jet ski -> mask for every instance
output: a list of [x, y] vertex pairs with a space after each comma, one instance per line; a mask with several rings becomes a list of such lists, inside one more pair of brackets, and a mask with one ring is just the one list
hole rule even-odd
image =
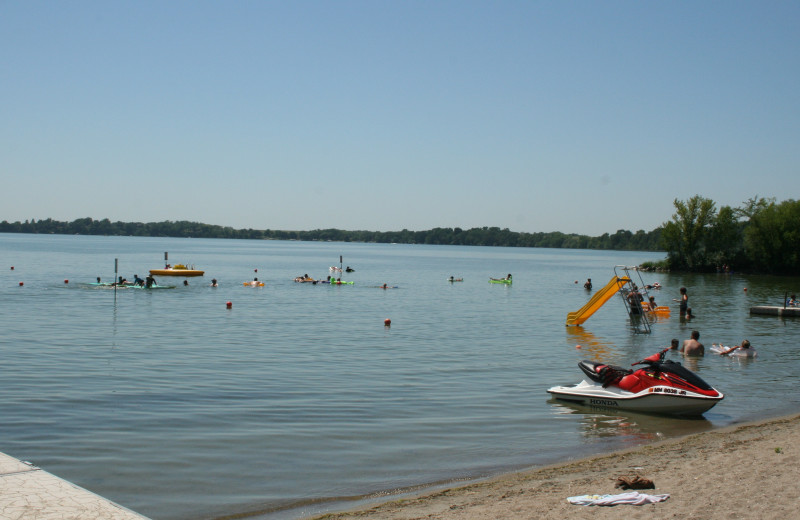
[[664, 359], [669, 347], [632, 365], [646, 365], [635, 370], [586, 360], [579, 362], [579, 366], [586, 376], [582, 382], [574, 386], [553, 387], [547, 390], [554, 398], [587, 406], [629, 410], [637, 412], [686, 416], [700, 416], [723, 399], [724, 395], [679, 363]]

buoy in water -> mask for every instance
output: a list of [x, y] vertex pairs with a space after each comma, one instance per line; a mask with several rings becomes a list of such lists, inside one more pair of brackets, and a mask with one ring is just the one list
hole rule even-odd
[[391, 324], [391, 319], [388, 318], [384, 320], [384, 325], [386, 326], [390, 326]]
[[746, 293], [748, 289], [745, 287], [744, 290]]
[[19, 286], [23, 286], [25, 284], [23, 282], [19, 282]]
[[578, 344], [574, 347], [577, 349], [581, 349], [583, 347], [579, 344]]
[[68, 278], [67, 280], [66, 278], [64, 281], [65, 284], [68, 284], [69, 282]]
[[254, 268], [254, 272], [258, 272], [258, 271], [257, 267], [255, 270]]
[[13, 270], [14, 270], [14, 266], [11, 266], [10, 269]]
[[226, 307], [229, 309], [232, 308], [232, 303], [231, 301], [227, 301], [226, 303]]

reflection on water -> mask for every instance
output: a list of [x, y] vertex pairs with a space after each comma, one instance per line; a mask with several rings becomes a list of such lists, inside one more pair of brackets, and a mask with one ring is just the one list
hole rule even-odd
[[599, 338], [593, 333], [580, 326], [572, 326], [566, 327], [567, 339], [568, 343], [574, 345], [577, 350], [580, 346], [580, 353], [587, 359], [595, 361], [601, 361], [609, 359], [613, 353], [618, 350], [614, 344], [607, 340]]
[[698, 356], [683, 356], [682, 361], [683, 365], [687, 368], [693, 372], [697, 372], [699, 369], [699, 360], [702, 358]]
[[579, 417], [580, 431], [585, 438], [596, 438], [613, 437], [637, 444], [663, 438], [702, 432], [711, 429], [713, 425], [710, 421], [702, 417], [696, 418], [683, 418], [641, 414], [632, 412], [580, 405], [579, 404], [551, 399], [552, 411], [553, 415], [574, 415]]

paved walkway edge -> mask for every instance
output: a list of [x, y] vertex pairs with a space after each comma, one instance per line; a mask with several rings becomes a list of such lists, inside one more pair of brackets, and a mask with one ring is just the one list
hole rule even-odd
[[87, 490], [49, 473], [31, 464], [0, 453], [0, 518], [10, 520], [149, 520], [143, 516]]

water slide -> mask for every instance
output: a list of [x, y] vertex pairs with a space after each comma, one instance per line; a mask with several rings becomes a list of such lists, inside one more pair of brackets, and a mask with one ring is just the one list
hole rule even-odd
[[567, 326], [572, 325], [581, 325], [590, 317], [602, 306], [618, 292], [626, 283], [630, 283], [631, 279], [625, 276], [620, 278], [615, 275], [606, 286], [596, 292], [592, 297], [582, 308], [575, 312], [568, 313], [566, 323]]

